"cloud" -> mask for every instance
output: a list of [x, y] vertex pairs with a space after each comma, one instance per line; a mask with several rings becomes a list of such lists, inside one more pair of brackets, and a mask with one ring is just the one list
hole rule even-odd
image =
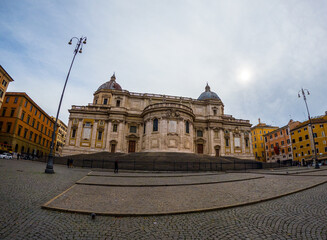
[[[123, 88], [133, 92], [147, 92], [196, 98], [202, 93], [207, 81], [213, 91], [217, 93], [225, 104], [225, 111], [237, 118], [250, 119], [253, 124], [260, 118], [270, 124], [282, 126], [286, 124], [291, 116], [295, 120], [305, 120], [303, 99], [297, 99], [297, 93], [303, 86], [311, 91], [308, 101], [312, 115], [321, 115], [327, 110], [326, 101], [326, 70], [325, 65], [327, 58], [326, 1], [261, 1], [257, 0], [243, 1], [238, 0], [228, 1], [162, 1], [156, 0], [124, 1], [23, 1], [13, 1], [5, 0], [0, 11], [0, 62], [15, 80], [9, 87], [9, 91], [25, 91], [46, 111], [51, 115], [55, 115], [63, 85], [73, 54], [73, 46], [66, 45], [71, 37], [88, 36], [88, 43], [84, 46], [83, 54], [78, 54], [71, 72], [60, 115], [63, 121], [67, 122], [71, 105], [85, 105], [93, 100], [93, 92], [115, 72], [119, 83]], [[239, 75], [240, 69], [251, 72], [248, 81], [240, 83]]]

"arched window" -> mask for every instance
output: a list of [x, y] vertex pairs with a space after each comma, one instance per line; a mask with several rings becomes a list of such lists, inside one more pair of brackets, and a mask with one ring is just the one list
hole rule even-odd
[[186, 121], [185, 126], [186, 128], [185, 129], [186, 133], [189, 133], [189, 123], [190, 122]]
[[156, 117], [153, 121], [153, 131], [158, 131], [158, 120]]

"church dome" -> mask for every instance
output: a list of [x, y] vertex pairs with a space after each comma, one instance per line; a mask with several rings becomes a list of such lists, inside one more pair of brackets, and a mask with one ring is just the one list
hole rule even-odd
[[110, 81], [107, 82], [101, 85], [97, 90], [98, 91], [103, 89], [118, 90], [122, 91], [122, 89], [120, 85], [116, 82], [116, 78], [114, 73], [113, 75], [110, 80]]
[[207, 84], [205, 88], [205, 92], [202, 93], [198, 98], [198, 100], [202, 100], [213, 99], [221, 100], [220, 99], [216, 93], [215, 92], [211, 92], [208, 83]]

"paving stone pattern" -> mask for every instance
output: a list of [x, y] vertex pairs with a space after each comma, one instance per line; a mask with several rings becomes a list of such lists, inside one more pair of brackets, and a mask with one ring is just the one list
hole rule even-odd
[[86, 175], [89, 170], [81, 169], [68, 169], [63, 166], [55, 166], [56, 173], [52, 175], [44, 175], [45, 164], [27, 161], [7, 160], [0, 160], [0, 239], [327, 239], [327, 183], [305, 191], [263, 203], [217, 211], [198, 213], [151, 217], [120, 217], [97, 216], [94, 221], [87, 215], [67, 213], [45, 210], [40, 207], [43, 203], [67, 189], [76, 181]]

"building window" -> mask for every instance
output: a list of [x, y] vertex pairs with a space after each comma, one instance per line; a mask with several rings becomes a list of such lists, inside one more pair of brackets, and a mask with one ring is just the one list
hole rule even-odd
[[299, 137], [299, 142], [303, 141], [302, 140], [302, 137]]
[[325, 147], [325, 152], [327, 152], [327, 147]]
[[301, 130], [298, 130], [298, 133], [301, 133]]
[[37, 136], [39, 135], [35, 134], [34, 136], [34, 140], [35, 144], [37, 140]]
[[246, 147], [250, 146], [249, 145], [249, 141], [246, 137], [245, 142]]
[[290, 139], [287, 139], [287, 144], [290, 144]]
[[225, 138], [225, 141], [226, 147], [229, 147], [229, 138]]
[[203, 131], [201, 130], [197, 130], [197, 137], [203, 137]]
[[31, 140], [33, 135], [33, 132], [30, 132], [29, 140]]
[[137, 129], [137, 127], [135, 126], [130, 126], [130, 133], [136, 133]]
[[143, 134], [147, 133], [146, 132], [146, 123], [144, 123]]
[[281, 141], [281, 145], [283, 146], [284, 145], [284, 141]]
[[189, 122], [187, 120], [185, 124], [186, 130], [185, 128], [186, 133], [189, 133]]
[[10, 132], [12, 123], [8, 122], [7, 125], [7, 127], [6, 132], [9, 133]]
[[19, 125], [18, 128], [17, 135], [20, 136], [22, 128], [23, 127]]
[[98, 134], [98, 140], [102, 140], [102, 131], [99, 131]]
[[295, 139], [292, 139], [292, 143], [295, 143]]
[[35, 111], [35, 117], [37, 114], [37, 108]]
[[28, 130], [25, 128], [24, 133], [24, 138], [26, 138]]
[[116, 107], [120, 107], [120, 100], [117, 100], [116, 103]]
[[24, 106], [25, 108], [27, 106], [28, 102], [26, 99]]
[[322, 137], [326, 136], [325, 135], [324, 131], [322, 131]]
[[271, 144], [271, 148], [275, 147], [273, 146], [275, 145]]
[[7, 97], [6, 99], [6, 103], [8, 103], [10, 99], [10, 97]]
[[39, 114], [39, 120], [41, 117], [41, 111]]
[[113, 124], [113, 132], [117, 132], [117, 124]]
[[275, 133], [274, 136], [277, 137], [277, 133]]
[[316, 138], [317, 138], [317, 133], [313, 133], [313, 137]]
[[323, 128], [323, 124], [322, 125], [321, 123], [320, 128]]
[[24, 120], [25, 112], [23, 111], [22, 110], [21, 119], [23, 122]]
[[31, 104], [30, 109], [31, 112], [33, 108], [33, 107]]
[[0, 98], [2, 98], [4, 93], [0, 88]]
[[108, 99], [106, 97], [103, 102], [104, 105], [107, 105], [108, 101]]
[[4, 117], [6, 112], [6, 108], [3, 108], [2, 115], [2, 117]]
[[255, 148], [257, 148], [257, 145], [255, 143]]
[[286, 135], [289, 135], [289, 132], [287, 128], [286, 131]]
[[38, 131], [39, 127], [39, 122], [37, 122], [36, 130], [37, 129]]
[[153, 121], [153, 131], [158, 131], [158, 120], [156, 117]]
[[5, 88], [7, 84], [7, 82], [8, 81], [4, 80], [3, 79], [2, 84]]
[[272, 135], [270, 135], [270, 139], [272, 139]]
[[97, 104], [97, 98], [95, 101], [95, 104]]
[[280, 135], [283, 135], [283, 133], [284, 132], [280, 131]]
[[305, 135], [305, 139], [309, 139], [309, 136], [307, 135]]
[[72, 132], [72, 136], [70, 137], [75, 138], [76, 136], [76, 129], [73, 129]]
[[34, 127], [35, 121], [35, 119], [33, 119], [32, 123], [32, 127]]
[[300, 148], [303, 148], [303, 145], [300, 145]]
[[15, 108], [14, 107], [11, 111], [10, 117], [13, 117], [15, 112]]
[[18, 101], [18, 97], [15, 97], [14, 102], [15, 103], [19, 102]]

